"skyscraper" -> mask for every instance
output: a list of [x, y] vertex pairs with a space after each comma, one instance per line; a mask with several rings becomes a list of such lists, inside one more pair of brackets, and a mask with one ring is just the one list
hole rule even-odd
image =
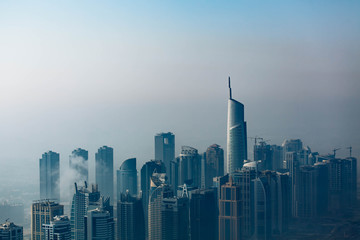
[[161, 207], [163, 199], [172, 197], [173, 193], [169, 186], [165, 182], [165, 174], [158, 174], [154, 173], [151, 179], [151, 186], [148, 207], [148, 240], [155, 240], [162, 239], [162, 226]]
[[104, 146], [100, 148], [99, 148], [97, 153], [95, 155], [95, 172], [96, 184], [97, 184], [100, 191], [104, 197], [110, 197], [110, 202], [112, 202], [114, 197], [113, 190], [114, 192], [114, 188], [113, 165], [113, 148], [105, 146]]
[[23, 228], [22, 226], [18, 226], [11, 222], [6, 221], [5, 223], [0, 225], [0, 240], [23, 240]]
[[241, 206], [240, 191], [240, 187], [233, 183], [231, 176], [229, 182], [222, 186], [221, 187], [221, 197], [219, 203], [219, 239], [226, 240], [241, 240]]
[[155, 139], [155, 160], [160, 160], [164, 162], [166, 169], [167, 176], [170, 177], [170, 162], [174, 160], [175, 158], [175, 137], [173, 133], [169, 132], [167, 133], [160, 133], [156, 135], [155, 136], [154, 141]]
[[241, 224], [241, 236], [245, 239], [251, 237], [252, 233], [252, 227], [251, 204], [252, 204], [251, 197], [251, 190], [250, 192], [251, 181], [256, 178], [256, 162], [249, 162], [244, 165], [241, 171], [235, 172], [232, 177], [234, 183], [239, 186], [240, 191], [238, 196], [241, 202], [241, 212], [240, 214], [242, 219]]
[[271, 201], [270, 188], [270, 184], [268, 180], [264, 175], [252, 180], [251, 186], [252, 200], [253, 207], [252, 207], [254, 219], [254, 227], [253, 225], [255, 239], [260, 240], [264, 240], [271, 239], [272, 222], [271, 213]]
[[45, 240], [44, 236], [44, 232], [42, 229], [42, 225], [45, 224], [49, 224], [52, 219], [56, 216], [59, 216], [64, 214], [64, 206], [57, 203], [53, 201], [47, 200], [39, 200], [41, 201], [37, 201], [32, 204], [31, 215], [31, 240]]
[[109, 212], [104, 209], [100, 206], [100, 207], [95, 209], [87, 211], [87, 239], [90, 240], [114, 240], [115, 238], [115, 226], [114, 219], [111, 217]]
[[85, 240], [85, 224], [84, 220], [87, 210], [88, 200], [86, 195], [87, 191], [86, 190], [86, 186], [83, 188], [78, 189], [76, 182], [75, 184], [75, 192], [73, 196], [71, 210], [71, 238], [74, 240]]
[[130, 195], [129, 193], [124, 193], [126, 194], [121, 194], [117, 204], [117, 240], [145, 240], [145, 222], [143, 208], [141, 199], [135, 197]]
[[213, 182], [213, 178], [219, 176], [223, 176], [224, 174], [224, 152], [222, 148], [218, 145], [217, 144], [213, 144], [207, 148], [205, 155], [204, 173], [205, 177], [205, 188], [207, 188], [211, 187]]
[[136, 162], [136, 158], [132, 158], [124, 161], [117, 172], [117, 199], [120, 199], [120, 195], [128, 191], [130, 195], [137, 195], [137, 177]]
[[266, 142], [265, 141], [261, 141], [254, 145], [254, 161], [259, 161], [258, 168], [259, 171], [266, 170], [273, 170], [273, 151], [270, 145], [266, 144]]
[[77, 175], [76, 176], [75, 182], [81, 182], [88, 181], [88, 151], [85, 150], [80, 148], [76, 148], [78, 149], [73, 150], [71, 155], [69, 157], [69, 167], [75, 171]]
[[228, 172], [231, 174], [238, 170], [241, 170], [245, 160], [247, 159], [247, 132], [246, 123], [244, 120], [244, 105], [241, 103], [233, 99], [232, 96], [230, 81], [230, 76], [229, 78], [229, 92], [230, 94], [228, 102], [228, 109], [227, 132], [227, 156]]
[[43, 224], [43, 229], [45, 236], [45, 240], [71, 240], [71, 231], [70, 222], [67, 216], [57, 216], [52, 219], [49, 224]]
[[162, 225], [161, 227], [162, 231], [161, 235], [161, 239], [172, 240], [188, 240], [190, 235], [189, 234], [189, 199], [186, 197], [179, 198], [177, 197], [171, 197], [169, 198], [163, 198], [161, 205], [161, 219]]
[[143, 206], [145, 217], [145, 226], [147, 226], [148, 222], [148, 209], [149, 199], [151, 178], [154, 171], [158, 173], [164, 173], [165, 171], [165, 166], [163, 162], [159, 160], [154, 160], [146, 162], [142, 167], [141, 170], [141, 186], [142, 196]]
[[180, 155], [177, 159], [178, 165], [178, 184], [181, 185], [185, 184], [200, 188], [201, 184], [201, 158], [199, 154], [197, 149], [187, 146], [182, 146]]
[[44, 153], [39, 161], [40, 183], [40, 199], [50, 199], [60, 201], [60, 189], [59, 185], [60, 179], [59, 158], [59, 154], [51, 151]]
[[194, 240], [199, 240], [203, 239], [212, 240], [218, 239], [217, 232], [216, 230], [218, 217], [216, 198], [216, 192], [214, 188], [212, 189], [203, 189], [194, 191], [191, 195], [190, 205], [190, 209], [191, 239]]

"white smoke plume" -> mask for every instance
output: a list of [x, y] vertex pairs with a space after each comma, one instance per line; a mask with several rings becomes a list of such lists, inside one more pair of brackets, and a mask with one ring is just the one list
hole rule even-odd
[[60, 177], [60, 190], [61, 202], [71, 204], [71, 202], [74, 192], [75, 194], [75, 189], [74, 185], [75, 181], [78, 185], [82, 186], [84, 185], [84, 181], [87, 181], [87, 177], [86, 173], [88, 168], [88, 161], [86, 161], [83, 157], [79, 156], [71, 156], [71, 167], [70, 165], [65, 163], [64, 166], [61, 166]]

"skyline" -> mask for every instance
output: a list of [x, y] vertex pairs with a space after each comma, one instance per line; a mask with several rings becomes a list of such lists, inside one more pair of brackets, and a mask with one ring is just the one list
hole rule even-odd
[[[0, 3], [0, 29], [4, 35], [0, 40], [0, 63], [3, 67], [0, 73], [0, 107], [3, 113], [0, 124], [2, 150], [0, 154], [0, 181], [6, 183], [8, 177], [21, 182], [38, 179], [38, 161], [42, 154], [50, 150], [60, 153], [61, 168], [67, 165], [70, 152], [79, 147], [89, 150], [89, 170], [93, 171], [95, 153], [98, 148], [105, 145], [114, 148], [114, 168], [118, 169], [125, 159], [136, 157], [140, 166], [154, 157], [153, 139], [155, 134], [170, 131], [176, 135], [176, 157], [184, 144], [205, 152], [207, 147], [215, 143], [226, 149], [227, 76], [232, 78], [233, 97], [246, 105], [245, 115], [249, 137], [258, 136], [269, 139], [271, 144], [281, 144], [284, 139], [299, 138], [314, 151], [326, 154], [339, 147], [338, 156], [348, 156], [347, 146], [353, 146], [353, 156], [359, 157], [360, 129], [358, 122], [360, 114], [359, 103], [360, 22], [358, 15], [360, 4], [354, 1], [345, 2], [329, 1], [325, 3], [263, 3], [230, 2], [226, 4], [215, 1], [210, 3], [143, 3], [138, 6], [127, 3], [71, 3], [66, 1], [61, 3], [42, 3], [38, 2], [18, 4], [7, 2]], [[252, 141], [248, 141], [248, 147], [252, 149]]]

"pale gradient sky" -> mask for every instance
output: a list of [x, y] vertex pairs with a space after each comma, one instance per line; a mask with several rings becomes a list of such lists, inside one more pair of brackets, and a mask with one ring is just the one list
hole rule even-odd
[[90, 164], [94, 162], [94, 154], [100, 146], [107, 145], [114, 148], [115, 168], [119, 167], [122, 161], [131, 157], [137, 157], [139, 167], [154, 156], [153, 136], [158, 132], [169, 131], [175, 133], [177, 153], [182, 145], [192, 146], [203, 152], [210, 144], [217, 143], [226, 149], [227, 75], [232, 77], [233, 97], [245, 105], [245, 117], [248, 124], [248, 136], [262, 136], [273, 144], [281, 144], [285, 138], [300, 138], [315, 151], [326, 154], [336, 147], [342, 147], [338, 154], [345, 157], [348, 152], [345, 148], [352, 145], [356, 156], [360, 157], [360, 96], [360, 1], [305, 1], [50, 1], [0, 1], [0, 8], [0, 155], [0, 181], [6, 184], [10, 177], [19, 183], [31, 181], [34, 185], [38, 184], [38, 160], [43, 152], [52, 150], [60, 153], [61, 164], [66, 166], [70, 152], [79, 147], [89, 150]]

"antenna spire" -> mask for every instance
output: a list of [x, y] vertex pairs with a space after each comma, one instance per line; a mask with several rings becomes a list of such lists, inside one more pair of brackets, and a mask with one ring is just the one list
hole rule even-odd
[[230, 76], [229, 75], [228, 80], [229, 94], [231, 100], [232, 98], [232, 93], [231, 89]]

